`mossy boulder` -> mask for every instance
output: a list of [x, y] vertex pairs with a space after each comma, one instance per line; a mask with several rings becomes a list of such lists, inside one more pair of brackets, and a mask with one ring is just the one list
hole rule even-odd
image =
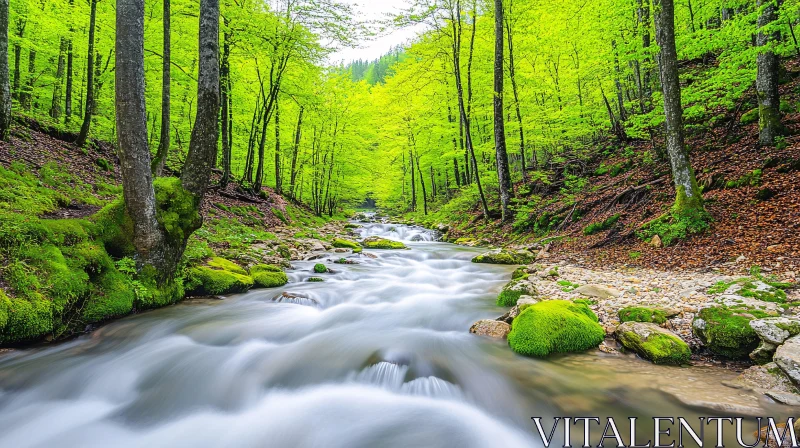
[[331, 271], [323, 264], [319, 263], [314, 265], [313, 271], [318, 274], [323, 274], [328, 273]]
[[512, 330], [508, 337], [509, 344], [515, 352], [523, 355], [537, 357], [545, 357], [555, 353], [581, 352], [598, 346], [603, 342], [605, 335], [604, 329], [599, 325], [597, 316], [586, 306], [567, 301], [552, 300], [540, 302], [527, 308], [513, 321]]
[[759, 118], [759, 112], [758, 108], [756, 108], [746, 112], [741, 116], [740, 121], [741, 124], [747, 125], [758, 122]]
[[220, 295], [240, 293], [246, 292], [254, 286], [255, 280], [240, 266], [228, 260], [220, 258], [214, 258], [208, 262], [207, 266], [196, 267], [189, 270], [186, 282], [186, 290], [192, 295]]
[[383, 238], [377, 237], [369, 237], [362, 241], [361, 245], [365, 248], [370, 249], [396, 250], [400, 250], [409, 249], [401, 242], [394, 241]]
[[693, 322], [693, 332], [711, 352], [717, 355], [732, 359], [746, 359], [751, 352], [756, 349], [759, 344], [760, 340], [756, 332], [751, 328], [750, 323], [754, 318], [763, 318], [768, 316], [764, 313], [756, 310], [733, 309], [726, 307], [712, 307], [701, 310]]
[[657, 364], [683, 365], [689, 362], [691, 357], [691, 351], [688, 345], [675, 334], [653, 323], [628, 321], [619, 326], [615, 332], [617, 338], [624, 347], [635, 352], [644, 358], [652, 361]]
[[519, 280], [513, 280], [505, 286], [498, 297], [496, 302], [498, 306], [505, 307], [512, 307], [516, 305], [521, 296], [536, 296], [537, 292], [534, 285], [525, 279], [521, 279]]
[[667, 320], [667, 314], [662, 310], [645, 307], [629, 307], [620, 310], [617, 315], [622, 323], [630, 322], [653, 323], [659, 325], [663, 325]]
[[356, 250], [357, 249], [361, 249], [361, 246], [357, 243], [353, 241], [340, 238], [335, 238], [332, 242], [332, 246], [335, 248], [343, 248]]
[[311, 277], [307, 279], [307, 282], [315, 283], [319, 283], [324, 282], [326, 281], [322, 278], [318, 277]]
[[521, 266], [514, 270], [512, 274], [512, 280], [518, 280], [525, 279], [529, 277], [528, 268], [527, 266]]
[[502, 250], [489, 252], [479, 255], [472, 259], [473, 263], [507, 265], [525, 265], [534, 261], [535, 257], [529, 251], [520, 251]]
[[256, 265], [250, 268], [250, 274], [254, 281], [255, 286], [261, 288], [273, 288], [283, 286], [288, 283], [288, 277], [284, 271], [278, 267], [271, 265]]

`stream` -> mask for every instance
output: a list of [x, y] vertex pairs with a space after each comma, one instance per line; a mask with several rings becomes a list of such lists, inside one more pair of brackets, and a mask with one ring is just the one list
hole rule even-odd
[[[365, 224], [360, 233], [404, 241], [411, 251], [368, 251], [378, 256], [344, 255], [360, 264], [332, 264], [343, 255], [332, 254], [323, 262], [336, 272], [325, 275], [325, 283], [306, 283], [317, 261], [295, 262], [286, 287], [252, 292], [219, 300], [191, 300], [176, 306], [125, 318], [67, 343], [0, 354], [0, 447], [9, 447], [505, 447], [533, 447], [542, 445], [531, 417], [543, 417], [548, 433], [554, 416], [618, 417], [623, 435], [628, 433], [627, 417], [680, 416], [749, 415], [784, 416], [788, 409], [769, 404], [755, 394], [721, 385], [735, 378], [737, 373], [716, 367], [659, 367], [630, 355], [591, 352], [538, 360], [517, 356], [504, 343], [468, 334], [472, 322], [501, 315], [505, 311], [494, 306], [495, 297], [510, 278], [513, 267], [471, 264], [470, 260], [482, 250], [433, 241], [432, 235], [423, 229], [383, 224]], [[642, 440], [652, 439], [652, 423], [642, 422]], [[582, 437], [582, 429], [575, 428], [573, 436]]]

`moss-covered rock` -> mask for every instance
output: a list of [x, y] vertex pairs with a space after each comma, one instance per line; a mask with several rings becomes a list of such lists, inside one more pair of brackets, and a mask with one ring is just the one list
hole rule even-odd
[[215, 257], [207, 262], [207, 266], [219, 270], [223, 270], [235, 273], [242, 275], [248, 275], [248, 273], [245, 269], [234, 262], [223, 258]]
[[617, 338], [624, 347], [657, 364], [664, 364], [679, 365], [689, 363], [691, 356], [691, 351], [688, 345], [675, 334], [652, 323], [628, 321], [619, 326], [615, 332]]
[[307, 282], [317, 283], [320, 282], [324, 282], [326, 281], [322, 278], [318, 277], [311, 277], [307, 279]]
[[527, 266], [521, 266], [517, 268], [516, 268], [512, 274], [512, 280], [519, 280], [528, 278], [529, 275]]
[[10, 345], [33, 341], [53, 332], [54, 322], [51, 302], [45, 299], [28, 300], [16, 298], [10, 299], [0, 290], [0, 323], [5, 322], [0, 328], [0, 345]]
[[283, 286], [288, 283], [288, 277], [284, 271], [276, 266], [268, 265], [256, 265], [250, 268], [250, 274], [254, 281], [255, 286], [261, 288], [273, 288]]
[[645, 307], [630, 307], [619, 310], [618, 315], [621, 323], [631, 322], [654, 323], [662, 326], [667, 320], [666, 313], [662, 310]]
[[741, 116], [740, 121], [741, 124], [747, 125], [758, 122], [759, 118], [759, 112], [758, 108], [756, 108], [746, 112]]
[[338, 248], [357, 249], [361, 247], [358, 243], [348, 240], [339, 238], [335, 238], [332, 242], [333, 247]]
[[313, 271], [318, 274], [322, 274], [329, 273], [330, 271], [324, 264], [320, 263], [314, 265]]
[[383, 238], [377, 237], [369, 237], [362, 241], [361, 245], [365, 248], [370, 249], [396, 250], [400, 250], [409, 249], [401, 242], [394, 241]]
[[524, 295], [531, 296], [536, 296], [537, 292], [534, 285], [525, 279], [518, 280], [513, 280], [505, 286], [498, 297], [496, 302], [498, 306], [505, 307], [512, 307], [516, 305], [520, 297]]
[[254, 286], [254, 279], [251, 277], [224, 270], [218, 270], [207, 267], [197, 267], [189, 270], [186, 286], [191, 295], [220, 295], [246, 292]]
[[587, 306], [566, 301], [552, 300], [541, 302], [526, 309], [513, 321], [512, 330], [508, 337], [509, 344], [514, 351], [527, 356], [544, 357], [554, 353], [580, 352], [596, 347], [601, 344], [605, 336], [605, 331], [598, 323], [598, 318]]
[[524, 265], [533, 262], [535, 258], [530, 252], [524, 251], [501, 250], [484, 253], [472, 259], [472, 263], [496, 264], [503, 265]]
[[714, 307], [701, 310], [693, 322], [693, 332], [712, 353], [732, 359], [745, 359], [759, 344], [760, 339], [750, 325], [750, 321], [756, 318], [768, 317], [763, 313], [755, 310], [734, 310], [727, 307]]

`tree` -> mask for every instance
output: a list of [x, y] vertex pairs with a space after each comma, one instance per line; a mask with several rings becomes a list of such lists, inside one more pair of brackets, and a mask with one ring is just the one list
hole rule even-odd
[[504, 68], [504, 31], [503, 0], [495, 0], [495, 52], [494, 75], [494, 130], [497, 168], [502, 211], [502, 220], [505, 221], [511, 217], [510, 208], [511, 192], [512, 188], [510, 176], [510, 171], [506, 145], [504, 114]]
[[[208, 184], [216, 150], [219, 101], [218, 32], [219, 10], [218, 0], [201, 0], [200, 6], [198, 100], [198, 109], [189, 152], [180, 182], [176, 179], [160, 184], [158, 203], [151, 170], [150, 152], [148, 146], [144, 78], [144, 0], [118, 0], [116, 14], [116, 108], [119, 154], [123, 183], [123, 195], [126, 212], [133, 225], [132, 241], [137, 253], [137, 264], [142, 273], [149, 273], [160, 286], [171, 282], [189, 237], [202, 223], [198, 210]], [[164, 224], [160, 208], [168, 207], [171, 216], [177, 216], [178, 222], [170, 222], [169, 228]]]
[[84, 117], [80, 132], [76, 141], [76, 145], [80, 147], [85, 145], [89, 135], [92, 116], [95, 106], [94, 92], [95, 88], [94, 73], [95, 41], [97, 5], [98, 0], [90, 0], [90, 13], [88, 53], [87, 57], [86, 76], [87, 81], [86, 88], [86, 98], [84, 110]]
[[9, 0], [0, 0], [0, 140], [8, 140], [11, 123], [11, 92], [9, 75], [8, 52], [8, 35], [9, 13]]
[[161, 108], [161, 124], [159, 144], [156, 156], [152, 164], [152, 171], [155, 176], [161, 176], [169, 152], [170, 142], [170, 118], [171, 113], [170, 104], [171, 94], [170, 90], [171, 86], [171, 23], [170, 0], [163, 0], [163, 43], [162, 66], [162, 85]]
[[673, 213], [680, 217], [705, 217], [705, 211], [701, 194], [693, 171], [690, 162], [684, 140], [683, 113], [681, 101], [681, 89], [679, 80], [677, 52], [675, 41], [674, 12], [674, 5], [673, 0], [654, 0], [654, 16], [657, 42], [660, 47], [659, 64], [664, 102], [667, 153], [670, 161], [673, 177], [677, 192]]
[[761, 9], [761, 13], [758, 19], [758, 25], [759, 29], [756, 40], [759, 51], [757, 58], [757, 74], [756, 81], [759, 105], [759, 144], [765, 146], [773, 146], [777, 137], [785, 132], [781, 120], [779, 86], [779, 59], [772, 46], [781, 41], [780, 29], [772, 29], [777, 21], [781, 0], [760, 0], [756, 3]]

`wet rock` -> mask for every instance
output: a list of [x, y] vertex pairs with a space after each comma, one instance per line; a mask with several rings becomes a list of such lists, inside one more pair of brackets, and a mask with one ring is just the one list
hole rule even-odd
[[499, 321], [505, 322], [509, 324], [509, 325], [513, 323], [513, 321], [521, 312], [520, 308], [518, 306], [514, 306], [505, 314], [497, 319]]
[[768, 391], [764, 394], [766, 395], [774, 400], [779, 403], [790, 406], [796, 406], [800, 407], [800, 395], [790, 393], [774, 391]]
[[387, 239], [379, 237], [374, 236], [364, 239], [361, 244], [364, 248], [371, 249], [394, 250], [399, 250], [408, 249], [402, 242], [394, 241]]
[[420, 242], [424, 241], [424, 237], [423, 236], [418, 234], [413, 236], [410, 241], [413, 242]]
[[573, 291], [574, 292], [585, 296], [598, 298], [602, 299], [606, 299], [618, 297], [622, 295], [622, 293], [612, 288], [594, 284], [588, 284], [590, 285], [585, 285], [578, 288]]
[[493, 320], [481, 320], [472, 325], [470, 329], [470, 333], [486, 337], [497, 339], [505, 339], [511, 331], [511, 326], [507, 323], [503, 321]]
[[789, 339], [777, 349], [774, 358], [775, 362], [783, 371], [795, 384], [800, 385], [800, 334]]
[[724, 385], [736, 388], [742, 388], [756, 391], [762, 393], [769, 391], [781, 392], [785, 393], [794, 394], [798, 393], [797, 389], [779, 367], [776, 363], [768, 363], [768, 364], [750, 367], [741, 374], [734, 380]]
[[271, 299], [275, 302], [280, 303], [285, 303], [308, 306], [319, 307], [320, 305], [319, 301], [313, 298], [307, 297], [297, 293], [288, 292], [284, 292]]
[[530, 252], [522, 250], [518, 251], [506, 250], [501, 250], [499, 251], [491, 251], [478, 256], [472, 259], [473, 263], [497, 264], [502, 265], [521, 265], [530, 263], [534, 260], [534, 256]]
[[509, 307], [517, 305], [519, 299], [525, 296], [534, 297], [532, 296], [538, 295], [536, 289], [532, 282], [531, 282], [526, 279], [521, 279], [519, 280], [513, 280], [505, 286], [498, 297], [496, 304], [502, 307]]
[[688, 363], [691, 357], [691, 351], [686, 343], [672, 332], [653, 323], [627, 322], [619, 326], [615, 333], [619, 341], [625, 348], [633, 351], [641, 356], [658, 364], [666, 364], [679, 365]]
[[763, 341], [777, 346], [782, 344], [788, 339], [793, 336], [800, 334], [800, 319], [788, 317], [771, 317], [773, 318], [758, 319], [750, 322], [750, 326]]

